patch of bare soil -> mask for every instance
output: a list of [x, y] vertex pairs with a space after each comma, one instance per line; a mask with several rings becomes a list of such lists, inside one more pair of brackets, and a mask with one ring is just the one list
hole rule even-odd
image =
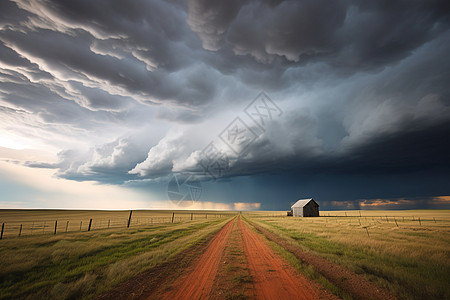
[[239, 217], [239, 227], [242, 232], [245, 252], [253, 280], [255, 299], [336, 299], [337, 297], [329, 292], [320, 287], [316, 283], [309, 280], [302, 275], [286, 261], [274, 252], [262, 239], [262, 237], [252, 232], [246, 224], [245, 226]]
[[355, 273], [326, 259], [305, 251], [296, 246], [292, 245], [282, 238], [262, 227], [254, 223], [251, 223], [255, 228], [270, 240], [274, 242], [290, 252], [303, 262], [313, 267], [315, 271], [323, 276], [336, 286], [351, 296], [355, 299], [371, 300], [386, 299], [397, 299], [390, 292], [380, 287], [369, 281], [362, 276]]

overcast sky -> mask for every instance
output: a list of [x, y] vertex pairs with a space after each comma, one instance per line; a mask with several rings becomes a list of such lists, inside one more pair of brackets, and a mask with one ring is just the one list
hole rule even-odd
[[180, 203], [182, 207], [197, 208], [286, 210], [296, 199], [313, 197], [323, 209], [418, 208], [450, 208], [450, 6], [446, 0], [401, 1], [249, 0], [94, 1], [4, 0], [0, 5], [0, 207], [85, 208], [177, 208], [172, 191], [187, 178], [191, 187], [201, 187], [194, 202]]

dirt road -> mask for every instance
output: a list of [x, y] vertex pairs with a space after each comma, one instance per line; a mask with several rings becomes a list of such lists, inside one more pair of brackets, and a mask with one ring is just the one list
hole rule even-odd
[[229, 222], [223, 227], [213, 239], [204, 253], [203, 253], [192, 272], [181, 278], [175, 286], [173, 286], [172, 290], [165, 294], [162, 298], [169, 299], [207, 299], [210, 294], [221, 258], [223, 250], [233, 227], [233, 222]]
[[[188, 248], [170, 260], [151, 268], [96, 297], [97, 300], [128, 299], [286, 299], [340, 299], [316, 282], [308, 280], [270, 247], [266, 238], [280, 246], [324, 276], [344, 293], [358, 299], [396, 299], [390, 293], [368, 281], [363, 277], [324, 259], [307, 252], [289, 243], [273, 233], [253, 223], [249, 224], [237, 217], [227, 223], [215, 234], [210, 235], [202, 242]], [[252, 232], [250, 225], [262, 234]]]
[[245, 253], [249, 264], [250, 272], [253, 278], [254, 284], [254, 290], [256, 299], [320, 299], [319, 293], [312, 285], [309, 280], [298, 274], [296, 270], [278, 255], [253, 232], [239, 218], [239, 226], [243, 236]]
[[[318, 288], [316, 284], [311, 282], [300, 274], [287, 262], [277, 254], [256, 234], [238, 217], [238, 231], [242, 238], [236, 240], [240, 241], [246, 259], [247, 269], [251, 275], [251, 279], [246, 281], [242, 284], [252, 284], [251, 295], [244, 295], [253, 299], [313, 299], [334, 298], [334, 296]], [[160, 296], [164, 299], [221, 299], [211, 290], [213, 286], [230, 286], [230, 282], [225, 282], [227, 276], [216, 276], [221, 261], [223, 252], [233, 228], [233, 222], [230, 222], [216, 235], [198, 261], [191, 272], [181, 277], [172, 287], [169, 291]], [[233, 280], [241, 278], [237, 273]], [[223, 295], [224, 300], [227, 295]]]

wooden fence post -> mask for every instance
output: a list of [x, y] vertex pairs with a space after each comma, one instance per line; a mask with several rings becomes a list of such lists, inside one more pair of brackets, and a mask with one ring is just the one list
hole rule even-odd
[[191, 213], [191, 222], [193, 219], [193, 213]]
[[131, 227], [130, 226], [132, 213], [132, 210], [130, 210], [130, 214], [128, 219], [127, 228]]
[[398, 225], [395, 217], [394, 215], [394, 220], [397, 227], [398, 227]]
[[434, 222], [436, 223], [435, 217], [433, 217]]
[[92, 217], [89, 222], [88, 231], [92, 230], [91, 229], [92, 221]]
[[0, 238], [1, 240], [3, 238], [4, 228], [5, 227], [5, 223], [2, 223], [2, 226]]
[[419, 223], [421, 226], [421, 221], [419, 216], [418, 219]]
[[80, 232], [82, 229], [82, 221], [80, 221]]
[[174, 217], [175, 213], [173, 212], [172, 216], [172, 220], [171, 223], [175, 222], [174, 221]]
[[368, 233], [368, 228], [367, 227], [363, 227], [366, 229], [366, 232], [369, 238], [370, 238], [369, 231]]
[[386, 215], [386, 219], [387, 223], [389, 223], [388, 218]]
[[57, 232], [57, 220], [55, 220], [55, 223], [54, 234], [58, 233]]
[[108, 230], [110, 227], [110, 218], [108, 221]]
[[19, 238], [21, 236], [22, 228], [22, 224], [20, 224], [19, 234]]
[[65, 230], [66, 234], [68, 230], [69, 221], [67, 221]]

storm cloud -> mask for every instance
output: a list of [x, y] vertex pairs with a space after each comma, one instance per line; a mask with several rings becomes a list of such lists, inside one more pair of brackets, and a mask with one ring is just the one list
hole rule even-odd
[[[55, 169], [55, 176], [71, 180], [144, 187], [149, 183], [163, 181], [174, 173], [190, 173], [205, 179], [202, 161], [205, 148], [212, 142], [227, 158], [226, 169], [214, 188], [226, 194], [219, 182], [246, 182], [253, 179], [259, 185], [267, 185], [266, 176], [274, 176], [274, 186], [300, 193], [320, 193], [318, 181], [306, 187], [286, 177], [306, 178], [307, 174], [323, 175], [330, 190], [342, 188], [335, 184], [340, 176], [367, 178], [375, 175], [377, 183], [391, 182], [399, 188], [380, 191], [380, 197], [371, 193], [343, 193], [338, 197], [342, 201], [386, 197], [434, 197], [450, 194], [448, 187], [429, 183], [449, 179], [450, 165], [450, 92], [448, 86], [450, 75], [450, 5], [445, 1], [290, 1], [210, 1], [204, 0], [174, 1], [18, 1], [3, 1], [0, 6], [0, 124], [3, 146], [50, 151], [56, 157], [54, 162], [23, 160], [27, 167]], [[244, 112], [262, 90], [280, 108], [280, 115], [261, 127]], [[223, 135], [236, 118], [243, 122], [251, 135], [251, 143], [239, 149], [229, 148]], [[408, 195], [406, 179], [416, 182], [421, 173], [424, 177], [423, 190]], [[265, 207], [278, 208], [277, 199], [265, 197]], [[351, 190], [353, 184], [350, 179], [346, 189]]]

